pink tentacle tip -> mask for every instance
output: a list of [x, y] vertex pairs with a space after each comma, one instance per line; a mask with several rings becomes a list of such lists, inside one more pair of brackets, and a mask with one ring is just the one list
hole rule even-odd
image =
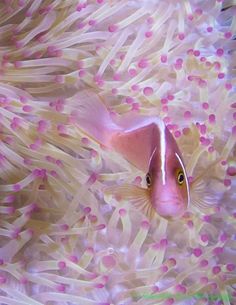
[[219, 266], [214, 266], [212, 269], [212, 273], [215, 275], [219, 274], [221, 271], [221, 267]]
[[161, 239], [160, 242], [160, 246], [164, 248], [167, 247], [168, 243], [168, 241], [165, 237], [164, 239]]
[[163, 56], [162, 54], [160, 59], [162, 63], [167, 63], [168, 58], [167, 55], [163, 54]]
[[138, 62], [138, 67], [142, 69], [149, 67], [148, 66], [148, 60], [144, 58], [142, 59]]
[[127, 214], [127, 210], [125, 209], [121, 209], [119, 210], [119, 214], [122, 218], [123, 217]]
[[153, 95], [154, 92], [152, 87], [145, 87], [143, 90], [143, 92], [145, 96], [149, 96]]
[[102, 258], [102, 262], [105, 267], [109, 269], [114, 268], [117, 262], [116, 261], [115, 257], [112, 255], [107, 255]]
[[208, 266], [208, 261], [206, 259], [202, 259], [204, 260], [201, 260], [199, 264], [201, 268], [202, 267], [203, 268]]
[[56, 290], [59, 292], [65, 292], [66, 290], [66, 285], [62, 284], [58, 284], [57, 286], [56, 284]]
[[15, 228], [11, 233], [11, 238], [13, 239], [17, 239], [18, 238], [21, 231], [20, 228]]
[[21, 185], [19, 184], [14, 184], [13, 189], [13, 191], [17, 192], [21, 190]]
[[185, 34], [183, 33], [179, 33], [178, 35], [178, 39], [182, 41], [183, 40], [185, 39]]
[[96, 226], [95, 229], [96, 230], [100, 231], [101, 230], [105, 229], [106, 227], [106, 225], [104, 224], [100, 224]]
[[7, 282], [7, 278], [3, 276], [0, 275], [0, 284], [5, 284]]
[[33, 107], [29, 105], [24, 105], [22, 108], [23, 111], [28, 113], [33, 111]]
[[77, 264], [79, 260], [77, 256], [75, 255], [71, 255], [69, 258], [70, 261], [76, 264]]
[[196, 248], [192, 250], [194, 251], [193, 252], [194, 256], [199, 257], [202, 255], [202, 249], [200, 248]]
[[117, 31], [118, 30], [118, 26], [114, 24], [110, 25], [109, 24], [108, 31], [112, 33]]
[[236, 269], [236, 265], [232, 263], [230, 263], [226, 265], [226, 267], [227, 271], [231, 272], [235, 270]]
[[153, 36], [153, 32], [152, 31], [149, 31], [145, 32], [145, 37], [147, 38], [151, 38]]

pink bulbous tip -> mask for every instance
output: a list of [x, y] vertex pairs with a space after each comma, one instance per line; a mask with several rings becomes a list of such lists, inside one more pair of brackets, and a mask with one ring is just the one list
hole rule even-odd
[[65, 292], [66, 288], [67, 287], [63, 284], [57, 284], [56, 286], [56, 290], [59, 292]]
[[90, 214], [89, 213], [88, 218], [92, 223], [96, 223], [97, 221], [97, 216], [95, 215]]
[[200, 8], [196, 8], [195, 11], [196, 15], [201, 16], [203, 14], [203, 10]]
[[166, 265], [162, 265], [164, 266], [160, 266], [162, 267], [160, 268], [163, 273], [166, 273], [169, 269]]
[[212, 252], [213, 254], [217, 256], [223, 253], [224, 250], [223, 247], [217, 247], [213, 249]]
[[32, 111], [33, 109], [33, 107], [29, 105], [24, 105], [22, 108], [23, 111], [28, 113]]
[[203, 103], [202, 104], [202, 108], [205, 110], [209, 109], [209, 103], [205, 102]]
[[236, 265], [232, 263], [230, 263], [226, 265], [226, 267], [227, 271], [231, 272], [235, 270], [236, 269]]
[[0, 276], [0, 284], [5, 284], [7, 282], [7, 278], [3, 276]]
[[185, 39], [185, 34], [183, 33], [179, 33], [178, 35], [178, 39], [182, 41], [183, 40]]
[[112, 33], [117, 31], [118, 30], [118, 26], [114, 24], [110, 25], [109, 24], [108, 31]]
[[160, 242], [160, 246], [162, 247], [166, 247], [168, 245], [168, 241], [165, 237], [164, 239], [161, 239]]
[[132, 91], [138, 91], [139, 90], [139, 86], [136, 84], [135, 84], [131, 86]]
[[139, 103], [136, 103], [136, 102], [132, 104], [132, 106], [131, 110], [134, 111], [139, 111], [140, 107]]
[[192, 115], [191, 111], [185, 111], [184, 114], [184, 118], [186, 119], [190, 119]]
[[232, 135], [236, 136], [236, 125], [232, 127]]
[[113, 96], [114, 95], [117, 95], [118, 91], [118, 89], [116, 88], [112, 88], [111, 92]]
[[138, 62], [138, 67], [142, 69], [147, 68], [148, 64], [148, 63], [147, 59], [144, 58], [142, 59]]
[[149, 96], [153, 95], [153, 88], [151, 87], [145, 87], [143, 90], [143, 92], [145, 96]]
[[71, 262], [76, 263], [78, 263], [78, 257], [74, 255], [71, 255], [69, 258]]
[[180, 130], [176, 130], [175, 132], [174, 130], [174, 136], [177, 138], [181, 137], [181, 135], [182, 135]]
[[198, 50], [194, 50], [193, 53], [194, 56], [196, 57], [200, 56], [200, 51]]
[[91, 212], [91, 208], [89, 207], [85, 207], [84, 210], [83, 210], [86, 215], [87, 215]]
[[186, 287], [181, 284], [179, 284], [175, 286], [175, 288], [176, 292], [180, 293], [184, 293], [184, 295], [187, 291]]
[[90, 19], [88, 23], [91, 27], [92, 26], [96, 25], [96, 20], [92, 19], [91, 20]]
[[102, 230], [106, 228], [106, 225], [104, 224], [100, 224], [96, 226], [95, 229], [98, 230]]
[[223, 79], [225, 77], [225, 73], [219, 73], [218, 75], [218, 79]]
[[218, 48], [216, 51], [217, 56], [221, 57], [222, 55], [223, 57], [224, 52], [225, 51], [221, 48]]
[[161, 54], [161, 61], [162, 63], [166, 63], [167, 61], [167, 55], [163, 54], [162, 56]]
[[215, 149], [213, 146], [209, 146], [208, 148], [208, 152], [211, 153], [212, 153], [216, 150]]
[[227, 175], [232, 176], [236, 176], [236, 167], [232, 166], [229, 166], [227, 170]]
[[145, 32], [145, 37], [147, 38], [151, 38], [153, 36], [153, 32], [152, 31], [149, 31]]
[[119, 211], [119, 215], [122, 217], [124, 217], [127, 213], [126, 209], [120, 209]]
[[215, 275], [220, 273], [221, 271], [221, 267], [219, 266], [214, 266], [212, 269], [212, 273]]
[[174, 298], [170, 298], [166, 300], [165, 299], [164, 305], [173, 305], [174, 303]]
[[193, 248], [193, 253], [196, 257], [200, 257], [202, 255], [202, 251], [201, 248], [195, 248], [194, 250]]
[[206, 259], [202, 259], [204, 260], [201, 260], [199, 264], [201, 268], [202, 266], [203, 268], [207, 266], [208, 266], [208, 261]]
[[231, 83], [226, 83], [225, 85], [225, 89], [229, 91], [232, 90], [233, 86]]
[[66, 268], [66, 263], [63, 261], [59, 261], [58, 264], [57, 264], [59, 269], [61, 269], [61, 270]]
[[201, 236], [200, 237], [203, 242], [207, 242], [209, 239], [208, 235], [206, 234], [201, 234]]
[[21, 185], [19, 184], [15, 184], [13, 187], [13, 191], [17, 192], [21, 190]]
[[210, 114], [208, 118], [209, 122], [209, 123], [214, 124], [216, 122], [216, 118], [215, 114]]
[[231, 180], [232, 179], [224, 179], [224, 186], [226, 187], [230, 187], [232, 183]]
[[136, 178], [135, 176], [134, 183], [134, 184], [138, 184], [137, 185], [141, 184], [142, 180], [142, 177], [141, 176], [137, 176]]
[[137, 75], [137, 70], [133, 68], [132, 68], [128, 70], [129, 75], [132, 77], [133, 77]]
[[192, 220], [188, 220], [187, 223], [188, 228], [191, 229], [194, 227], [194, 224]]
[[60, 227], [63, 231], [67, 231], [69, 229], [69, 225], [67, 224], [61, 224]]
[[148, 17], [146, 20], [147, 24], [151, 25], [151, 23], [152, 25], [154, 21], [153, 17]]
[[200, 282], [203, 284], [207, 284], [209, 280], [208, 277], [204, 276], [200, 278]]
[[113, 78], [113, 80], [118, 81], [122, 80], [121, 79], [121, 75], [118, 73], [114, 73]]
[[212, 26], [208, 26], [207, 28], [207, 32], [211, 33], [213, 31], [213, 27]]
[[105, 267], [111, 269], [109, 268], [114, 268], [114, 267], [116, 264], [116, 259], [111, 255], [107, 255], [102, 258], [102, 262]]
[[171, 268], [172, 267], [176, 266], [177, 262], [175, 258], [169, 258], [168, 260], [168, 264]]
[[224, 36], [226, 39], [230, 39], [232, 37], [232, 33], [230, 32], [226, 32], [224, 35]]
[[150, 225], [148, 221], [142, 221], [141, 224], [141, 228], [147, 230], [149, 229]]

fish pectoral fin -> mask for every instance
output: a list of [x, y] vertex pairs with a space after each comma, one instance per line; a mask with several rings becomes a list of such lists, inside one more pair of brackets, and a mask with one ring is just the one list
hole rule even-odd
[[206, 187], [203, 181], [199, 180], [195, 180], [191, 185], [191, 204], [202, 212], [202, 213], [207, 214], [213, 212], [216, 206], [215, 201], [216, 203], [216, 198], [211, 194], [207, 194], [206, 189]]
[[127, 201], [134, 207], [144, 214], [151, 220], [154, 216], [155, 211], [151, 204], [149, 192], [149, 190], [133, 185], [124, 184], [126, 185], [117, 186], [113, 186], [105, 188], [104, 192], [105, 196], [111, 196], [117, 200], [118, 201]]

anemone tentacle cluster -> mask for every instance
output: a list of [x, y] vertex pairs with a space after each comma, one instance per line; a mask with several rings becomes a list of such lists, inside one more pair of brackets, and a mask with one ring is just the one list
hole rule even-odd
[[[45, 305], [126, 305], [181, 304], [192, 305], [215, 304], [236, 305], [236, 211], [235, 206], [236, 142], [236, 79], [235, 0], [183, 0], [149, 0], [87, 0], [6, 0], [0, 2], [0, 304]], [[152, 222], [119, 196], [112, 196], [105, 191], [107, 186], [123, 183], [144, 185], [144, 175], [114, 151], [109, 151], [83, 131], [77, 118], [77, 93], [85, 89], [90, 94], [99, 94], [113, 117], [130, 113], [145, 115], [159, 115], [175, 137], [184, 158], [191, 186], [191, 203], [189, 209], [182, 218], [172, 221], [164, 220], [157, 215]]]

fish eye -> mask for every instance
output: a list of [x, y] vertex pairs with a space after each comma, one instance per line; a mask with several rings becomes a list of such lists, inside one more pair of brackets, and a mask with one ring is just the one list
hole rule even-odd
[[179, 171], [177, 175], [177, 181], [179, 185], [182, 185], [183, 184], [185, 179], [184, 174], [182, 171]]
[[147, 187], [150, 187], [151, 185], [151, 181], [152, 183], [151, 179], [151, 175], [148, 173], [147, 172], [146, 179]]

